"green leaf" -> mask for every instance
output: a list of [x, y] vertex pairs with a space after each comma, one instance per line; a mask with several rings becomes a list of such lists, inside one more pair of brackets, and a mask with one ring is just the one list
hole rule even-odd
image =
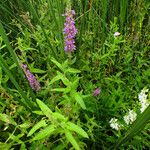
[[46, 115], [51, 121], [51, 118], [52, 112], [48, 106], [44, 104], [41, 100], [37, 99], [37, 101], [36, 99], [37, 103], [42, 111], [44, 115]]
[[51, 91], [62, 92], [66, 93], [70, 92], [71, 89], [69, 88], [54, 88], [56, 89], [51, 89]]
[[31, 123], [27, 121], [24, 123], [19, 125], [20, 128], [25, 128], [25, 129], [30, 127]]
[[57, 66], [60, 70], [64, 71], [64, 69], [62, 65], [53, 58], [51, 60], [56, 66], [57, 64]]
[[1, 86], [2, 76], [2, 68], [0, 66], [0, 84]]
[[10, 150], [10, 149], [12, 145], [8, 143], [4, 143], [0, 142], [0, 149], [3, 150]]
[[11, 117], [5, 114], [0, 113], [0, 120], [9, 124], [12, 124], [16, 126], [17, 124]]
[[35, 125], [33, 127], [29, 132], [27, 136], [31, 136], [33, 133], [42, 127], [46, 127], [47, 125], [45, 121], [46, 120], [42, 120], [40, 121]]
[[33, 111], [33, 113], [40, 115], [44, 115], [42, 111]]
[[67, 139], [73, 146], [76, 150], [80, 150], [80, 148], [78, 144], [73, 136], [69, 130], [66, 130], [65, 133]]
[[49, 125], [49, 126], [42, 130], [34, 136], [34, 137], [31, 141], [39, 140], [47, 137], [48, 136], [50, 136], [55, 130], [55, 126], [53, 125]]
[[56, 76], [50, 81], [49, 85], [52, 84], [57, 81], [61, 79], [61, 77], [62, 76], [58, 75]]
[[82, 128], [75, 124], [71, 122], [68, 122], [67, 125], [67, 129], [72, 130], [70, 131], [74, 131], [82, 136], [86, 138], [88, 138], [88, 135]]
[[59, 119], [63, 121], [67, 120], [63, 115], [57, 112], [54, 112], [53, 115], [54, 118]]
[[10, 70], [16, 67], [17, 67], [16, 63], [12, 64], [9, 68]]
[[68, 69], [64, 72], [75, 73], [80, 73], [81, 71], [77, 69], [71, 68]]
[[41, 73], [41, 74], [46, 72], [46, 71], [39, 69], [35, 68], [31, 68], [30, 71], [33, 73]]
[[76, 93], [73, 93], [73, 95], [76, 101], [82, 108], [82, 109], [86, 109], [85, 103], [84, 102], [82, 98], [78, 92], [74, 92]]
[[76, 90], [78, 86], [79, 82], [79, 79], [81, 78], [77, 78], [76, 81], [75, 79], [71, 86], [72, 88], [72, 90]]
[[66, 76], [61, 73], [59, 71], [58, 74], [61, 78], [60, 78], [64, 84], [64, 85], [69, 86], [70, 86], [70, 81], [65, 77]]

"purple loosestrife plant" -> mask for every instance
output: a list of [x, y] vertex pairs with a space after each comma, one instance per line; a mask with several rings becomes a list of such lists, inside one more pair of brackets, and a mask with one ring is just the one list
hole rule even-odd
[[35, 77], [30, 71], [27, 66], [27, 65], [22, 64], [21, 66], [26, 76], [26, 78], [27, 78], [30, 85], [33, 90], [37, 92], [38, 91], [39, 91], [41, 87], [39, 82], [37, 81]]
[[98, 88], [96, 88], [93, 93], [93, 96], [98, 96], [100, 94], [101, 90]]
[[66, 17], [64, 25], [64, 32], [63, 30], [64, 38], [65, 48], [65, 52], [72, 52], [76, 49], [75, 42], [75, 38], [74, 40], [76, 33], [77, 35], [77, 30], [75, 26], [75, 22], [73, 16], [75, 15], [75, 11], [73, 10], [67, 10], [64, 16]]

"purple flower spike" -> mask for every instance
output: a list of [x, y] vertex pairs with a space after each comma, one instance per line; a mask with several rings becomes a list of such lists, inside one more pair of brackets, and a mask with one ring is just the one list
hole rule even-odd
[[25, 74], [32, 89], [37, 92], [38, 91], [41, 89], [40, 83], [37, 81], [35, 77], [30, 71], [27, 67], [27, 65], [22, 64], [21, 66]]
[[67, 11], [64, 16], [66, 16], [66, 19], [65, 20], [63, 34], [64, 34], [65, 50], [67, 52], [71, 52], [75, 50], [76, 48], [75, 44], [75, 40], [74, 40], [76, 33], [77, 35], [77, 30], [75, 26], [75, 22], [73, 16], [75, 15], [75, 11], [73, 10], [67, 10]]
[[93, 93], [93, 96], [98, 96], [100, 94], [101, 90], [98, 88], [96, 88]]

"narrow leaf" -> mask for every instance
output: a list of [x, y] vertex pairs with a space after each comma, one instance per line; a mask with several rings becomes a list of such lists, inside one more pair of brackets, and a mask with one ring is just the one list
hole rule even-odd
[[53, 117], [60, 120], [65, 121], [66, 119], [63, 115], [57, 112], [54, 112], [53, 115]]
[[78, 144], [73, 136], [69, 130], [66, 130], [65, 133], [67, 139], [73, 146], [76, 150], [80, 150], [80, 148]]
[[57, 81], [61, 79], [61, 77], [62, 76], [58, 75], [56, 76], [50, 81], [49, 85], [52, 84]]
[[40, 121], [35, 125], [33, 127], [29, 132], [27, 136], [31, 136], [33, 133], [42, 127], [46, 127], [47, 125], [45, 121], [46, 120], [42, 120]]
[[80, 73], [81, 71], [77, 69], [71, 68], [68, 69], [64, 72], [75, 73]]
[[64, 71], [64, 69], [62, 65], [53, 58], [51, 60], [60, 70]]
[[88, 138], [88, 135], [87, 134], [82, 128], [75, 124], [71, 122], [68, 122], [67, 125], [67, 129], [72, 130], [70, 131], [74, 131], [82, 136], [86, 138]]
[[62, 92], [67, 93], [72, 89], [68, 88], [54, 88], [56, 89], [51, 89], [51, 91]]
[[46, 115], [51, 121], [51, 116], [52, 112], [48, 106], [41, 101], [42, 100], [37, 99], [37, 101], [36, 99], [37, 103], [42, 111], [44, 115]]
[[82, 109], [86, 109], [85, 103], [84, 102], [82, 98], [79, 93], [75, 92], [74, 94], [73, 92], [73, 95], [76, 101], [82, 108]]
[[35, 135], [35, 136], [31, 141], [39, 140], [47, 137], [48, 136], [50, 136], [55, 130], [55, 126], [53, 125], [49, 125], [49, 126], [42, 130], [40, 132]]
[[30, 71], [33, 73], [42, 73], [40, 74], [47, 72], [45, 71], [40, 69], [34, 68], [30, 68]]

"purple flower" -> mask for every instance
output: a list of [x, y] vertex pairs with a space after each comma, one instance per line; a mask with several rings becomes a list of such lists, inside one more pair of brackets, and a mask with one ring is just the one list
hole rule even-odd
[[64, 35], [65, 51], [67, 52], [71, 52], [75, 50], [76, 48], [75, 44], [75, 40], [74, 40], [76, 33], [77, 35], [77, 30], [75, 26], [75, 22], [73, 16], [75, 15], [75, 11], [73, 10], [67, 10], [67, 12], [63, 15], [67, 18], [65, 20], [63, 33]]
[[93, 93], [93, 96], [98, 96], [100, 94], [101, 90], [98, 88], [96, 88]]
[[35, 77], [30, 71], [27, 67], [27, 65], [22, 64], [21, 66], [25, 74], [32, 89], [36, 91], [36, 92], [40, 90], [41, 87], [39, 82], [37, 81]]

